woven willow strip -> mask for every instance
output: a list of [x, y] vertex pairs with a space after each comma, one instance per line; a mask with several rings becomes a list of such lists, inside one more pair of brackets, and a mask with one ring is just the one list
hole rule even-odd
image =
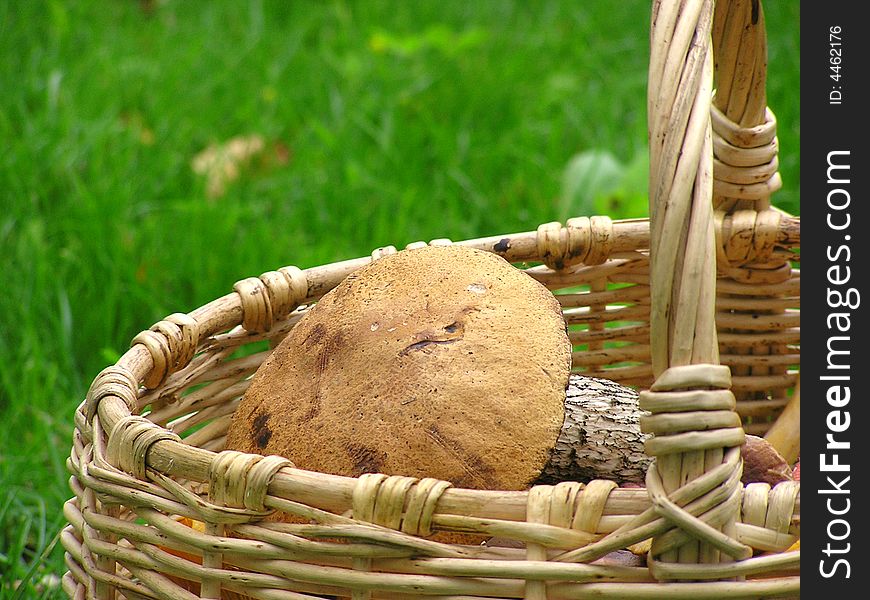
[[[652, 390], [675, 391], [694, 388], [701, 397], [713, 393], [707, 389], [730, 388], [730, 375], [726, 367], [724, 379], [720, 374], [714, 298], [716, 271], [712, 206], [712, 139], [710, 116], [713, 70], [711, 33], [713, 12], [712, 0], [680, 3], [654, 3], [648, 97], [651, 161], [650, 173], [651, 257], [651, 349], [653, 370], [657, 378]], [[740, 445], [744, 439], [741, 427], [684, 433], [658, 430], [647, 446], [647, 452], [655, 456], [647, 481], [659, 513], [707, 543], [691, 541], [675, 548], [660, 538], [654, 539], [649, 562], [717, 563], [723, 550], [726, 556], [746, 558], [749, 548], [734, 547], [727, 538], [666, 499], [685, 482], [694, 480], [723, 461], [723, 449]], [[735, 488], [718, 506], [729, 507], [736, 518]], [[695, 578], [703, 578], [704, 569], [697, 568]], [[732, 519], [727, 517], [722, 525], [728, 529]], [[676, 72], [676, 76], [664, 77], [665, 72]], [[700, 402], [692, 410], [704, 410]]]
[[[720, 273], [736, 281], [770, 283], [785, 281], [790, 267], [788, 257], [776, 256], [770, 252], [769, 236], [781, 215], [770, 206], [770, 195], [782, 186], [778, 172], [776, 118], [766, 104], [765, 90], [767, 58], [763, 10], [757, 2], [743, 1], [717, 4], [713, 36], [714, 50], [717, 60], [717, 87], [712, 110], [714, 138], [714, 186], [713, 203], [717, 210], [717, 219], [732, 219], [733, 227], [748, 227], [747, 232], [734, 236], [722, 229], [722, 233], [731, 239], [726, 243], [717, 243]], [[750, 360], [733, 366], [735, 377], [783, 377], [789, 366], [784, 363], [758, 363]], [[723, 350], [734, 356], [756, 354], [787, 356], [793, 351], [787, 340], [771, 339], [750, 349], [723, 344]], [[774, 386], [769, 389], [744, 389], [735, 391], [743, 403], [776, 401], [779, 410], [788, 402], [787, 388]], [[784, 316], [787, 309], [777, 306], [754, 312], [758, 318], [769, 315], [773, 318]], [[774, 445], [785, 454], [794, 455], [785, 439], [773, 437]], [[737, 321], [748, 312], [743, 307], [732, 307], [731, 312]], [[727, 298], [732, 294], [720, 285], [719, 298]], [[741, 323], [728, 325], [728, 331], [741, 332]], [[763, 430], [765, 419], [752, 419], [756, 426]], [[767, 420], [778, 415], [778, 411], [765, 411]], [[799, 442], [799, 437], [788, 436], [789, 441]]]
[[[447, 482], [417, 483], [408, 504], [432, 512], [418, 523], [404, 515], [400, 531], [363, 524], [340, 515], [352, 509], [357, 483], [351, 479], [281, 467], [265, 490], [258, 486], [263, 506], [317, 521], [324, 525], [254, 524], [267, 513], [219, 506], [197, 494], [197, 482], [209, 482], [220, 456], [195, 447], [221, 450], [229, 413], [267, 351], [231, 360], [230, 355], [244, 344], [281, 339], [306, 310], [306, 304], [293, 309], [264, 333], [251, 333], [237, 327], [245, 310], [237, 293], [192, 312], [198, 324], [199, 352], [186, 366], [171, 356], [165, 363], [176, 367], [155, 390], [135, 387], [155, 365], [152, 346], [136, 343], [119, 363], [99, 376], [76, 416], [77, 435], [69, 464], [77, 496], [64, 508], [71, 526], [64, 534], [70, 571], [64, 581], [67, 590], [121, 589], [137, 597], [188, 597], [189, 592], [158, 572], [195, 581], [219, 582], [222, 592], [247, 591], [251, 597], [295, 597], [281, 594], [351, 593], [339, 585], [281, 579], [283, 588], [237, 588], [238, 571], [266, 573], [259, 561], [281, 559], [352, 568], [353, 556], [372, 561], [366, 570], [393, 569], [442, 577], [453, 576], [415, 566], [423, 557], [462, 558], [474, 561], [454, 572], [465, 578], [487, 570], [475, 561], [496, 561], [492, 569], [523, 579], [530, 578], [583, 580], [585, 571], [559, 569], [541, 561], [541, 571], [526, 571], [524, 551], [507, 548], [484, 549], [452, 546], [415, 537], [432, 529], [495, 534], [546, 548], [545, 562], [580, 546], [580, 552], [557, 559], [561, 562], [594, 561], [608, 552], [672, 530], [673, 525], [655, 513], [645, 489], [608, 489], [596, 524], [585, 489], [572, 491], [577, 520], [565, 529], [565, 511], [550, 507], [550, 523], [527, 522], [528, 492], [488, 492], [447, 488]], [[577, 344], [621, 340], [644, 350], [630, 352], [631, 357], [648, 364], [649, 302], [647, 236], [638, 220], [612, 223], [611, 258], [594, 267], [581, 263], [556, 271], [545, 266], [529, 267], [529, 273], [558, 292]], [[784, 550], [799, 536], [799, 494], [791, 507], [781, 507], [777, 523], [788, 522], [787, 532], [767, 521], [738, 524], [735, 540], [761, 550]], [[719, 486], [729, 474], [726, 468], [709, 480], [670, 497], [704, 522], [721, 524], [721, 516], [710, 510], [720, 502]], [[492, 251], [497, 247], [511, 259], [529, 263], [540, 260], [538, 232], [460, 242]], [[319, 282], [315, 294], [321, 295], [371, 258], [302, 270], [306, 281]], [[594, 366], [611, 376], [637, 367], [612, 366], [605, 361], [625, 358], [618, 349], [582, 350], [574, 353], [575, 368]], [[594, 579], [627, 582], [651, 581], [652, 574], [646, 569], [593, 565]], [[108, 446], [121, 448], [119, 433], [108, 443], [114, 427], [140, 442], [125, 460], [126, 469], [146, 473], [148, 482], [117, 469], [121, 457], [108, 460]], [[129, 414], [156, 406], [148, 419], [185, 438], [181, 444], [167, 434], [134, 435]], [[796, 220], [785, 218], [777, 234], [777, 248], [784, 249], [800, 243]], [[158, 547], [209, 558], [205, 567], [166, 557]], [[664, 410], [688, 405], [678, 391], [655, 402]], [[628, 292], [590, 291], [602, 278], [608, 285], [629, 280]], [[796, 289], [777, 287], [759, 302], [790, 302], [780, 294], [794, 294]], [[214, 525], [201, 532], [177, 523], [179, 516]], [[741, 566], [739, 573], [764, 572], [768, 561]], [[628, 324], [594, 330], [587, 325], [613, 321]], [[397, 591], [373, 590], [374, 597], [400, 597]], [[793, 589], [794, 582], [786, 579], [780, 586], [753, 590]], [[548, 597], [561, 593], [557, 583], [544, 586]], [[695, 399], [709, 410], [721, 410], [719, 403]], [[782, 573], [791, 568], [788, 561], [771, 563]], [[378, 561], [415, 558], [404, 566]], [[716, 570], [709, 576], [729, 576], [737, 572]], [[231, 575], [219, 575], [232, 563]], [[619, 597], [617, 591], [595, 591]], [[684, 574], [667, 571], [669, 578]], [[565, 250], [570, 242], [566, 227]]]

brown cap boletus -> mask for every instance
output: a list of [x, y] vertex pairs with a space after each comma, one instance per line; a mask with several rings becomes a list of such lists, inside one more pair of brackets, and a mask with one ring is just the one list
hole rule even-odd
[[744, 462], [743, 467], [742, 482], [746, 484], [754, 482], [762, 482], [774, 486], [781, 482], [794, 480], [792, 469], [783, 457], [766, 439], [756, 436], [747, 434], [741, 450], [741, 454]]
[[565, 393], [569, 378], [571, 349], [559, 303], [545, 287], [497, 255], [457, 245], [416, 248], [385, 257], [354, 272], [313, 306], [260, 367], [233, 418], [226, 446], [240, 451], [287, 456], [301, 469], [351, 476], [372, 472], [444, 479], [461, 488], [518, 490], [528, 487], [542, 471], [564, 420]]

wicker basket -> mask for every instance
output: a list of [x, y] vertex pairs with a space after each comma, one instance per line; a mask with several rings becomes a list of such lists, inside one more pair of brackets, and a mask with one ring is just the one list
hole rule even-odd
[[[520, 266], [558, 295], [574, 346], [574, 370], [640, 387], [652, 463], [645, 488], [623, 489], [608, 481], [537, 486], [527, 491], [460, 490], [443, 481], [371, 474], [350, 478], [298, 470], [285, 459], [222, 450], [231, 415], [259, 364], [314, 302], [357, 268], [397, 250], [383, 247], [368, 257], [303, 270], [287, 267], [236, 283], [233, 292], [187, 314], [174, 314], [138, 335], [120, 361], [99, 374], [75, 416], [74, 442], [68, 464], [74, 496], [64, 507], [69, 524], [62, 535], [68, 569], [62, 584], [71, 597], [304, 599], [322, 596], [352, 596], [354, 600], [415, 596], [529, 598], [739, 598], [799, 595], [799, 551], [784, 552], [799, 539], [799, 483], [741, 485], [743, 430], [787, 441], [799, 436], [796, 386], [799, 336], [798, 220], [769, 207], [769, 196], [778, 186], [775, 122], [764, 100], [766, 51], [761, 8], [756, 1], [687, 0], [654, 2], [650, 69], [651, 219], [614, 221], [602, 216], [541, 225], [536, 231], [458, 242], [495, 253]], [[517, 541], [513, 548], [439, 543], [428, 537], [436, 530], [475, 533]], [[652, 539], [646, 566], [616, 565], [606, 554]], [[297, 516], [295, 524], [266, 519], [274, 510]], [[717, 92], [712, 94], [715, 52]]]

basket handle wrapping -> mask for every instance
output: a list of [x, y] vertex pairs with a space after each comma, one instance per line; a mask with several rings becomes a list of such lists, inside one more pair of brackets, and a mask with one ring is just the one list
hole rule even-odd
[[[646, 449], [655, 459], [647, 475], [647, 488], [656, 511], [680, 529], [654, 539], [650, 557], [651, 572], [659, 579], [695, 579], [716, 578], [712, 569], [669, 566], [673, 563], [719, 563], [751, 557], [751, 549], [733, 539], [743, 489], [738, 477], [743, 464], [728, 449], [742, 445], [745, 432], [733, 422], [707, 429], [716, 412], [735, 410], [729, 367], [719, 364], [715, 306], [718, 250], [714, 222], [725, 217], [713, 210], [730, 212], [751, 209], [762, 223], [770, 219], [769, 195], [779, 187], [776, 160], [775, 120], [765, 104], [766, 45], [762, 10], [759, 0], [724, 0], [715, 4], [712, 0], [658, 1], [653, 2], [648, 97], [650, 158], [651, 284], [651, 356], [656, 379], [650, 390], [641, 394], [642, 407], [654, 414], [644, 422], [645, 432], [653, 434]], [[717, 487], [720, 496], [716, 507], [698, 516], [675, 502], [680, 488], [727, 462], [738, 476], [726, 478]], [[758, 262], [759, 256], [747, 253], [731, 267]], [[684, 398], [676, 412], [668, 399]], [[694, 423], [697, 429], [686, 431], [686, 422]], [[713, 95], [714, 69], [718, 91]]]

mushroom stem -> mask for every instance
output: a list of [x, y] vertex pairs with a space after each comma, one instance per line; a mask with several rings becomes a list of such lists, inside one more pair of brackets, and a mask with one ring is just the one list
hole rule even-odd
[[644, 451], [645, 435], [640, 431], [639, 419], [642, 413], [638, 405], [638, 392], [610, 380], [571, 375], [566, 392], [564, 422], [549, 459], [536, 483], [552, 483], [560, 481], [588, 481], [594, 479], [608, 479], [620, 484], [631, 483], [642, 484], [651, 459]]
[[[565, 417], [560, 433], [547, 462], [535, 484], [551, 484], [563, 481], [576, 481], [587, 482], [594, 479], [608, 479], [620, 484], [644, 484], [646, 471], [652, 459], [644, 451], [645, 434], [641, 432], [639, 420], [643, 412], [638, 405], [638, 394], [635, 390], [606, 379], [592, 378], [572, 374], [566, 392]], [[742, 480], [744, 484], [755, 482], [765, 482], [773, 485], [793, 478], [789, 465], [771, 444], [762, 438], [747, 435], [742, 451], [744, 463]]]

